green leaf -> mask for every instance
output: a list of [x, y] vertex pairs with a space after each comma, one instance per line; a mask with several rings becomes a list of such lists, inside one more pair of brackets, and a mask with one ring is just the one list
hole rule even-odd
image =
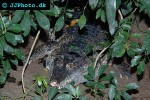
[[54, 99], [55, 100], [72, 100], [72, 96], [68, 94], [61, 94], [57, 95]]
[[42, 94], [41, 88], [37, 85], [35, 86], [35, 90], [38, 94]]
[[7, 76], [7, 75], [4, 71], [0, 76], [0, 85], [4, 84], [6, 80]]
[[126, 7], [122, 8], [121, 9], [122, 13], [124, 16], [130, 13], [131, 13], [134, 8], [132, 5], [132, 2], [128, 2], [128, 3], [123, 5]]
[[124, 99], [125, 100], [132, 100], [130, 95], [126, 92], [125, 91], [121, 91], [122, 96]]
[[4, 48], [5, 51], [10, 54], [14, 55], [16, 51], [16, 49], [12, 47], [7, 44], [6, 44]]
[[115, 98], [115, 100], [121, 100], [120, 93], [120, 91], [116, 91]]
[[64, 24], [64, 16], [62, 16], [56, 21], [55, 26], [56, 31], [59, 31], [63, 28]]
[[76, 95], [78, 98], [81, 94], [81, 90], [79, 86], [77, 86], [76, 89]]
[[20, 49], [16, 49], [15, 55], [16, 55], [18, 59], [25, 60], [25, 58], [24, 54]]
[[19, 22], [22, 18], [25, 11], [26, 10], [15, 10], [14, 15], [11, 21], [12, 24], [15, 24]]
[[24, 31], [23, 36], [27, 36], [30, 32], [31, 28], [31, 24], [30, 20], [31, 22], [30, 18], [30, 14], [29, 16], [30, 10], [27, 10], [25, 13], [23, 18], [21, 22], [21, 27], [22, 25], [23, 31]]
[[58, 91], [58, 87], [50, 87], [50, 89], [48, 93], [48, 100], [52, 100], [57, 93]]
[[96, 15], [96, 19], [98, 19], [100, 17], [103, 22], [106, 22], [106, 16], [104, 10], [100, 8], [101, 9], [97, 10]]
[[69, 95], [70, 94], [74, 96], [76, 96], [76, 92], [75, 88], [71, 85], [70, 84], [66, 87], [69, 91]]
[[104, 84], [98, 82], [97, 85], [98, 88], [101, 89], [105, 89], [106, 88]]
[[42, 80], [44, 87], [48, 88], [48, 84], [45, 78], [42, 79]]
[[131, 38], [140, 38], [142, 35], [143, 34], [137, 33], [132, 33], [131, 36]]
[[2, 61], [2, 62], [4, 69], [5, 73], [8, 74], [10, 72], [11, 68], [10, 64], [8, 60], [4, 61]]
[[116, 17], [116, 0], [105, 0], [106, 14], [107, 21], [109, 26], [109, 30], [112, 36], [114, 34], [117, 23], [115, 19]]
[[84, 96], [81, 96], [80, 95], [79, 100], [90, 100], [88, 98]]
[[121, 0], [116, 0], [116, 4], [117, 10], [119, 8], [121, 4]]
[[9, 59], [11, 63], [15, 64], [13, 65], [18, 65], [18, 60], [15, 56], [14, 58]]
[[61, 9], [55, 5], [51, 7], [50, 6], [50, 10], [41, 10], [41, 12], [45, 14], [45, 15], [57, 17], [61, 14]]
[[21, 34], [17, 35], [13, 35], [15, 36], [15, 40], [19, 43], [23, 43], [24, 41], [24, 40]]
[[[125, 48], [125, 44], [123, 43], [118, 44], [117, 46], [114, 47], [112, 52], [112, 57], [122, 57], [124, 54], [125, 53], [125, 49], [127, 49]], [[114, 46], [115, 44], [111, 46]], [[117, 44], [117, 43], [116, 43]]]
[[87, 70], [88, 70], [89, 75], [93, 78], [95, 77], [95, 73], [94, 68], [93, 66], [89, 66]]
[[139, 88], [138, 84], [136, 83], [130, 83], [128, 84], [124, 87], [128, 90], [136, 89]]
[[11, 32], [19, 33], [23, 31], [23, 29], [20, 24], [12, 24], [12, 25], [8, 27], [8, 30], [13, 31]]
[[100, 69], [99, 67], [99, 76], [100, 76], [104, 73], [107, 68], [107, 66], [106, 65], [102, 65]]
[[131, 61], [131, 67], [132, 67], [136, 66], [139, 62], [141, 58], [141, 56], [135, 56]]
[[144, 71], [145, 65], [145, 61], [142, 61], [142, 63], [141, 61], [137, 67], [137, 71], [138, 75], [142, 74]]
[[111, 85], [109, 89], [108, 96], [109, 94], [109, 99], [112, 100], [114, 99], [116, 92], [116, 87], [113, 85]]
[[16, 40], [15, 39], [15, 35], [13, 33], [7, 32], [5, 35], [5, 37], [7, 41], [8, 42], [13, 45], [16, 46], [17, 44]]
[[88, 80], [93, 80], [93, 78], [89, 75], [84, 75], [84, 78]]
[[38, 86], [41, 86], [42, 84], [42, 78], [39, 76], [37, 79]]
[[86, 24], [86, 19], [85, 15], [81, 15], [79, 19], [78, 24], [81, 30]]
[[39, 25], [44, 29], [49, 30], [50, 28], [50, 22], [48, 18], [42, 13], [36, 10], [34, 11], [36, 18], [36, 19]]
[[96, 8], [97, 4], [98, 4], [98, 0], [89, 0], [89, 4], [91, 8], [92, 9]]
[[150, 30], [148, 30], [144, 36], [143, 40], [142, 49], [145, 50], [146, 55], [147, 54], [150, 54]]
[[88, 81], [85, 85], [89, 87], [94, 87], [95, 85], [96, 84], [92, 81]]
[[100, 81], [110, 81], [113, 77], [111, 73], [108, 74], [100, 79]]

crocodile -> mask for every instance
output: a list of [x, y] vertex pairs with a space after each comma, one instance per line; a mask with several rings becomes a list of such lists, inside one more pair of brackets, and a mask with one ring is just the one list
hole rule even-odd
[[[29, 63], [30, 63], [35, 60], [45, 57], [46, 54], [47, 56], [45, 62], [45, 66], [49, 71], [50, 75], [50, 85], [53, 86], [58, 86], [60, 89], [64, 87], [69, 83], [72, 81], [74, 81], [76, 85], [88, 81], [84, 79], [83, 75], [87, 74], [87, 70], [88, 66], [92, 65], [95, 58], [96, 58], [98, 51], [102, 50], [100, 43], [105, 42], [108, 38], [105, 32], [106, 31], [101, 30], [100, 26], [99, 25], [91, 24], [87, 24], [84, 29], [80, 32], [79, 26], [77, 25], [66, 28], [66, 26], [63, 30], [63, 35], [59, 38], [54, 41], [47, 41], [49, 42], [43, 44], [35, 49], [30, 59]], [[98, 74], [98, 69], [100, 68], [101, 64], [106, 64], [107, 62], [107, 58], [108, 57], [104, 56], [98, 61], [96, 68], [95, 69], [96, 77]], [[87, 52], [90, 45], [92, 48], [93, 49], [89, 51], [91, 52]]]

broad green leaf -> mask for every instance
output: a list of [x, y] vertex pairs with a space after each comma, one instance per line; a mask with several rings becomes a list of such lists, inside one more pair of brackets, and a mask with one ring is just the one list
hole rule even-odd
[[111, 73], [108, 74], [100, 79], [100, 81], [110, 81], [113, 77]]
[[2, 62], [4, 69], [5, 73], [9, 74], [8, 73], [10, 72], [11, 68], [10, 64], [8, 60], [4, 61], [2, 61]]
[[29, 16], [30, 10], [27, 10], [24, 15], [23, 20], [22, 18], [21, 25], [22, 26], [24, 33], [23, 31], [23, 36], [27, 36], [30, 32], [31, 28], [31, 24], [30, 20], [31, 22], [30, 18], [30, 14]]
[[18, 59], [25, 60], [25, 58], [24, 54], [20, 49], [16, 49], [15, 55], [16, 55]]
[[121, 4], [121, 0], [116, 0], [116, 4], [117, 10], [119, 8]]
[[15, 64], [13, 65], [18, 65], [18, 60], [15, 56], [14, 58], [9, 59], [11, 63]]
[[93, 78], [89, 75], [84, 75], [84, 78], [88, 80], [93, 80]]
[[89, 0], [89, 4], [91, 8], [91, 9], [95, 9], [98, 3], [98, 0]]
[[78, 98], [81, 94], [81, 90], [79, 86], [77, 86], [76, 89], [76, 95]]
[[38, 96], [34, 96], [31, 100], [43, 100], [42, 97]]
[[42, 13], [36, 10], [34, 11], [36, 18], [36, 19], [39, 25], [44, 29], [49, 30], [50, 28], [50, 22], [48, 18]]
[[85, 96], [81, 96], [80, 95], [79, 100], [90, 100]]
[[19, 33], [23, 31], [23, 29], [20, 24], [13, 24], [7, 28], [9, 29], [7, 30], [17, 33]]
[[86, 24], [86, 19], [85, 15], [81, 15], [79, 19], [78, 24], [81, 30]]
[[102, 21], [105, 22], [106, 22], [106, 16], [104, 10], [100, 8], [101, 9], [97, 10], [96, 15], [96, 19], [101, 18]]
[[7, 41], [8, 42], [13, 45], [16, 46], [17, 45], [17, 41], [15, 39], [15, 34], [8, 32], [5, 34], [5, 37]]
[[59, 31], [63, 28], [64, 24], [64, 16], [62, 16], [56, 21], [55, 26], [56, 31]]
[[104, 73], [107, 68], [107, 66], [106, 65], [102, 65], [99, 70], [99, 76], [100, 76]]
[[4, 57], [3, 56], [4, 43], [5, 41], [4, 37], [0, 37], [0, 58]]
[[24, 40], [21, 34], [17, 35], [13, 35], [15, 36], [15, 40], [19, 43], [23, 43], [24, 41]]
[[120, 91], [116, 91], [115, 98], [115, 100], [121, 100], [120, 93]]
[[38, 86], [41, 86], [42, 84], [42, 77], [39, 76], [37, 79]]
[[34, 19], [30, 19], [30, 23], [32, 27], [34, 27], [37, 31], [37, 24], [32, 20]]
[[0, 85], [4, 84], [6, 80], [7, 76], [7, 75], [4, 71], [0, 76]]
[[87, 70], [88, 70], [89, 75], [93, 78], [95, 77], [95, 72], [93, 66], [89, 66]]
[[114, 34], [117, 23], [115, 19], [116, 17], [116, 0], [105, 0], [106, 14], [107, 21], [109, 26], [109, 30], [112, 36]]
[[68, 94], [59, 94], [53, 99], [56, 100], [72, 100], [72, 96]]
[[116, 87], [113, 85], [112, 84], [109, 88], [109, 93], [108, 91], [109, 99], [112, 100], [113, 100], [115, 96], [116, 92]]
[[41, 89], [37, 84], [35, 87], [35, 91], [39, 94], [43, 93], [42, 92]]
[[140, 8], [140, 12], [143, 11], [147, 14], [148, 14], [149, 18], [150, 16], [150, 8], [149, 4], [150, 6], [150, 1], [148, 0], [138, 0], [137, 4]]
[[98, 82], [97, 85], [98, 89], [105, 89], [106, 88], [104, 84]]
[[55, 5], [52, 7], [50, 7], [50, 10], [41, 10], [41, 12], [45, 14], [45, 15], [57, 17], [61, 14], [61, 9]]
[[125, 84], [125, 88], [128, 90], [130, 90], [139, 88], [138, 84], [136, 83], [130, 83], [126, 85]]
[[52, 100], [57, 93], [58, 91], [58, 87], [50, 87], [50, 89], [48, 93], [48, 100]]
[[122, 7], [121, 10], [123, 15], [127, 15], [127, 14], [131, 13], [134, 8], [132, 5], [132, 2], [128, 2], [128, 3], [123, 5], [126, 7]]
[[92, 81], [88, 81], [85, 85], [89, 87], [94, 87], [95, 85], [96, 84]]
[[71, 85], [70, 84], [66, 87], [69, 91], [69, 95], [70, 94], [74, 96], [76, 96], [76, 92], [75, 88]]
[[125, 91], [121, 91], [122, 96], [124, 99], [125, 100], [132, 100], [130, 95], [126, 92]]
[[147, 54], [150, 54], [150, 30], [148, 30], [145, 35], [143, 39], [142, 49], [145, 50], [146, 55]]
[[14, 55], [16, 51], [16, 49], [12, 47], [7, 44], [6, 44], [4, 48], [5, 51], [10, 54]]
[[143, 34], [137, 33], [132, 33], [131, 36], [131, 38], [140, 38], [142, 35]]
[[14, 15], [11, 21], [12, 24], [15, 24], [19, 22], [22, 18], [25, 11], [26, 10], [15, 10]]
[[142, 63], [141, 61], [137, 67], [137, 71], [138, 75], [142, 74], [144, 71], [145, 66], [145, 62], [143, 60]]
[[115, 48], [114, 47], [112, 53], [112, 57], [122, 57], [124, 55], [125, 51], [126, 47], [125, 49], [125, 44], [123, 43], [118, 44]]
[[132, 67], [136, 66], [139, 62], [141, 58], [141, 56], [135, 56], [131, 61], [131, 67]]
[[46, 80], [47, 79], [42, 79], [42, 80], [44, 87], [48, 88], [48, 84]]

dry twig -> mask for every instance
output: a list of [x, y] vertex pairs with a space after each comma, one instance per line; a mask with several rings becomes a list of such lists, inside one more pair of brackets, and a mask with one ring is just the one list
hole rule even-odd
[[38, 31], [38, 32], [33, 43], [28, 56], [25, 64], [22, 71], [22, 84], [23, 92], [26, 94], [25, 84], [24, 79], [24, 74], [27, 67], [28, 62], [30, 58], [32, 52], [35, 45], [40, 33], [40, 31]]

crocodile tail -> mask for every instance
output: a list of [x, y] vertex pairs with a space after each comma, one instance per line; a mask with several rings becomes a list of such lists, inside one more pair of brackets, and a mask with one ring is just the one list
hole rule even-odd
[[46, 45], [48, 44], [45, 44], [38, 46], [33, 52], [30, 58], [29, 63], [29, 64], [34, 61], [38, 59], [43, 58], [47, 53], [48, 55], [49, 46]]

